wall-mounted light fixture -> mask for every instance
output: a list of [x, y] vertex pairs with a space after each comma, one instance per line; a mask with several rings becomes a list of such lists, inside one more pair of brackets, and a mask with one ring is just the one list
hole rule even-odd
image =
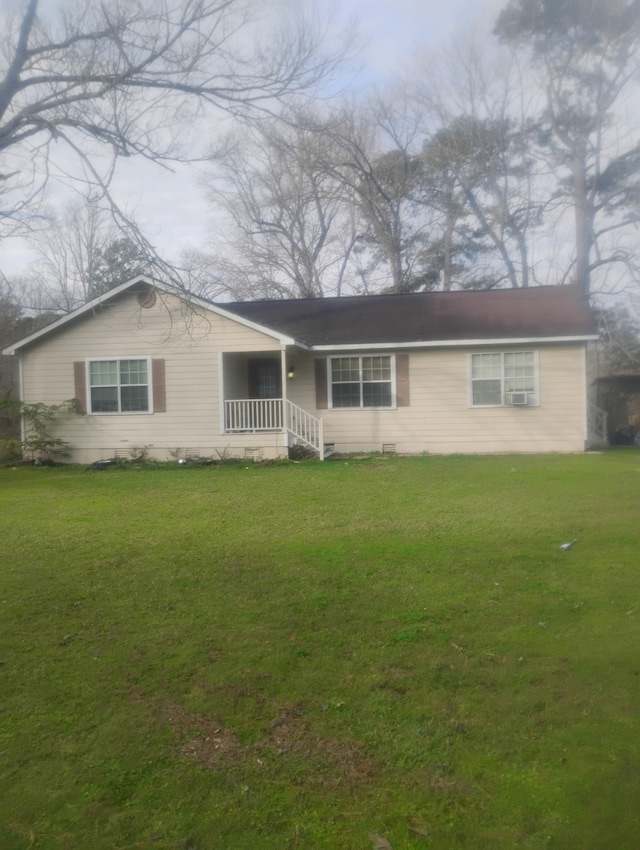
[[287, 376], [289, 379], [293, 379], [295, 375], [295, 370], [293, 366], [289, 365], [287, 372]]

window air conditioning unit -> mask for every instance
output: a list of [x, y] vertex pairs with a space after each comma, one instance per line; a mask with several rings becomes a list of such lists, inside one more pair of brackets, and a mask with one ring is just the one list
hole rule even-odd
[[515, 406], [523, 406], [528, 404], [527, 392], [513, 392], [507, 395], [507, 400], [508, 404]]

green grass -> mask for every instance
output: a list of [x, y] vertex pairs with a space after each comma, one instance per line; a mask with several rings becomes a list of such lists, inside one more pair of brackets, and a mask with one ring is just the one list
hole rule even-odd
[[[0, 847], [4, 850], [134, 850], [290, 850], [356, 850], [375, 846], [371, 835], [384, 836], [395, 850], [537, 848], [635, 850], [640, 828], [640, 451], [579, 456], [374, 459], [259, 467], [113, 469], [94, 473], [75, 468], [0, 470]], [[579, 543], [564, 555], [558, 545], [575, 536]]]

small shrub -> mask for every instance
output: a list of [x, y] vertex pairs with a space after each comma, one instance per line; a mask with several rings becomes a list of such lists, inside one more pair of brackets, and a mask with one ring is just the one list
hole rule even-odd
[[311, 459], [317, 457], [317, 453], [312, 447], [297, 443], [289, 447], [288, 454], [290, 460], [302, 460]]
[[151, 457], [149, 449], [150, 450], [151, 446], [147, 445], [130, 447], [129, 451], [131, 462], [140, 465], [145, 466], [151, 463], [155, 463], [155, 459]]
[[9, 464], [22, 459], [22, 447], [20, 441], [16, 439], [0, 439], [0, 464]]
[[57, 456], [66, 456], [69, 452], [69, 444], [65, 441], [52, 435], [50, 429], [57, 417], [61, 415], [78, 414], [76, 402], [72, 399], [59, 404], [49, 405], [40, 402], [34, 403], [27, 403], [10, 399], [0, 399], [1, 408], [11, 410], [16, 416], [20, 416], [24, 422], [26, 434], [22, 444], [22, 449], [27, 457], [37, 463], [52, 463]]

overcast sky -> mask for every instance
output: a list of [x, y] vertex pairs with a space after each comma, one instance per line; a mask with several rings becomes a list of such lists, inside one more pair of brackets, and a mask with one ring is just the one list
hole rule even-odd
[[[335, 10], [333, 17], [337, 26], [356, 17], [363, 44], [359, 73], [349, 79], [348, 87], [359, 93], [369, 86], [383, 83], [421, 52], [435, 51], [463, 28], [490, 30], [506, 0], [335, 0], [317, 0], [321, 7], [325, 3]], [[115, 187], [117, 201], [130, 211], [135, 211], [135, 217], [145, 233], [167, 259], [175, 260], [181, 248], [202, 244], [215, 225], [215, 219], [199, 185], [196, 170], [185, 166], [172, 173], [154, 165], [136, 160], [123, 161]], [[29, 259], [25, 244], [20, 240], [5, 240], [2, 246], [2, 267], [6, 274], [20, 273]]]

